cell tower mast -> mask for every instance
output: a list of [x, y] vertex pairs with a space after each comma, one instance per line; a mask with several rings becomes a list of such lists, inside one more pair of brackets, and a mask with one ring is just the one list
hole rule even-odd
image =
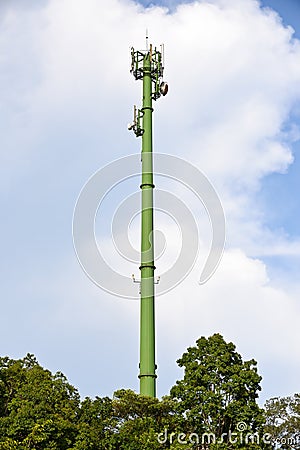
[[131, 72], [136, 80], [143, 80], [143, 101], [141, 110], [134, 107], [134, 122], [128, 126], [128, 130], [133, 130], [137, 137], [142, 137], [142, 181], [140, 186], [142, 199], [141, 216], [141, 262], [140, 269], [141, 273], [140, 286], [140, 362], [139, 367], [140, 393], [152, 397], [156, 396], [155, 336], [155, 308], [154, 269], [153, 214], [153, 191], [154, 187], [153, 180], [152, 135], [152, 117], [153, 111], [152, 100], [157, 100], [161, 95], [165, 96], [168, 90], [168, 85], [162, 81], [163, 71], [163, 45], [159, 51], [151, 45], [148, 50], [148, 37], [146, 37], [146, 51], [138, 51], [131, 49]]

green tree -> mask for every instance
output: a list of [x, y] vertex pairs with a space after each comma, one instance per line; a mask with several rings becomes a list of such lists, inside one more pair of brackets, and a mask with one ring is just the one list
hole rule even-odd
[[102, 398], [98, 397], [93, 400], [87, 397], [81, 404], [78, 416], [78, 429], [73, 450], [109, 450], [112, 448], [111, 444], [114, 434], [117, 421], [114, 415], [112, 400], [107, 397]]
[[0, 448], [12, 448], [16, 445], [18, 449], [56, 449], [60, 450], [69, 449], [73, 442], [77, 433], [76, 423], [80, 399], [77, 390], [68, 383], [64, 375], [59, 372], [53, 375], [50, 371], [43, 369], [32, 355], [28, 355], [22, 360], [12, 360], [8, 358], [0, 358]]
[[266, 421], [265, 432], [270, 434], [273, 442], [274, 448], [289, 449], [300, 449], [300, 394], [294, 394], [293, 396], [285, 397], [275, 397], [268, 400], [265, 405], [265, 411]]
[[113, 406], [114, 414], [117, 420], [114, 438], [112, 448], [120, 450], [152, 450], [169, 448], [174, 449], [188, 448], [185, 446], [179, 446], [175, 441], [173, 446], [167, 436], [165, 439], [165, 430], [168, 435], [173, 432], [175, 435], [179, 428], [178, 415], [176, 415], [174, 408], [174, 403], [171, 399], [166, 397], [161, 400], [137, 394], [130, 390], [122, 390], [115, 392], [113, 402]]
[[[216, 448], [253, 447], [262, 448], [259, 435], [253, 441], [260, 444], [260, 446], [243, 443], [247, 433], [254, 434], [260, 432], [264, 421], [263, 414], [257, 403], [258, 392], [261, 390], [260, 385], [261, 378], [258, 374], [255, 360], [243, 361], [241, 355], [237, 352], [233, 343], [226, 343], [221, 334], [215, 334], [207, 339], [203, 337], [197, 340], [196, 346], [188, 348], [187, 350], [177, 362], [179, 366], [184, 368], [184, 376], [171, 390], [171, 396], [176, 402], [177, 411], [182, 415], [183, 425], [189, 434], [194, 433], [212, 443], [216, 440], [220, 444], [210, 446]], [[232, 440], [238, 439], [237, 444], [232, 444], [230, 437], [233, 433], [237, 433]]]
[[27, 355], [24, 359], [14, 360], [7, 358], [0, 358], [0, 450], [115, 450], [119, 449], [130, 450], [171, 448], [175, 450], [182, 447], [174, 445], [170, 446], [168, 441], [162, 443], [158, 439], [159, 433], [163, 433], [165, 429], [169, 432], [175, 431], [177, 416], [174, 411], [174, 405], [171, 399], [160, 400], [141, 396], [129, 390], [121, 390], [116, 392], [113, 399], [97, 397], [93, 400], [87, 397], [81, 402], [77, 390], [68, 383], [64, 375], [59, 372], [55, 374], [41, 367], [33, 355]]
[[[189, 348], [178, 361], [179, 366], [184, 368], [184, 376], [171, 390], [171, 394], [161, 400], [137, 394], [130, 390], [123, 389], [116, 391], [112, 399], [107, 397], [91, 399], [87, 397], [81, 401], [77, 390], [69, 384], [65, 376], [59, 372], [55, 374], [41, 367], [33, 355], [29, 355], [19, 360], [0, 358], [0, 450], [154, 450], [163, 449], [178, 450], [196, 448], [202, 448], [202, 438], [206, 434], [203, 444], [210, 444], [204, 448], [217, 449], [246, 448], [268, 448], [261, 442], [244, 442], [245, 433], [261, 433], [263, 422], [267, 417], [267, 425], [264, 431], [276, 436], [286, 436], [290, 433], [299, 438], [299, 419], [300, 415], [299, 396], [280, 400], [272, 399], [267, 403], [265, 417], [256, 403], [261, 379], [257, 372], [255, 360], [243, 361], [232, 343], [226, 343], [218, 333], [207, 339], [203, 337], [198, 340], [195, 347]], [[243, 439], [235, 444], [230, 441], [230, 433], [236, 433], [239, 438], [241, 430]], [[211, 432], [216, 440], [224, 439], [221, 443], [211, 440]], [[241, 423], [248, 429], [239, 428]]]

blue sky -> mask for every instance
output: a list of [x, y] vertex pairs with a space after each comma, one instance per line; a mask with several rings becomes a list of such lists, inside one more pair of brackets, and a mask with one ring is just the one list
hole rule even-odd
[[[299, 235], [300, 222], [299, 209], [299, 198], [296, 193], [299, 192], [300, 187], [298, 174], [300, 169], [299, 155], [300, 149], [299, 143], [295, 142], [293, 146], [294, 155], [295, 159], [293, 164], [289, 169], [289, 177], [278, 174], [274, 174], [265, 179], [261, 194], [267, 204], [271, 203], [272, 196], [277, 198], [277, 207], [275, 211], [273, 209], [273, 217], [271, 216], [272, 221], [275, 227], [283, 227], [286, 231], [292, 235]], [[279, 13], [283, 20], [284, 24], [292, 26], [294, 30], [294, 37], [299, 38], [300, 34], [299, 24], [300, 22], [300, 4], [295, 0], [286, 1], [280, 0], [274, 0], [270, 1], [262, 1], [262, 5], [272, 8]], [[297, 114], [295, 115], [294, 120], [299, 122], [299, 109]]]
[[[120, 387], [138, 388], [138, 302], [118, 299], [103, 292], [88, 279], [78, 264], [72, 242], [72, 216], [77, 197], [84, 184], [96, 170], [118, 158], [140, 150], [140, 144], [126, 128], [132, 116], [132, 105], [140, 103], [141, 87], [129, 74], [129, 46], [143, 47], [145, 27], [149, 29], [151, 41], [166, 45], [166, 77], [170, 85], [169, 95], [155, 104], [155, 150], [185, 158], [205, 173], [217, 189], [225, 211], [227, 223], [227, 243], [223, 259], [216, 273], [207, 284], [199, 288], [196, 280], [210, 243], [210, 227], [204, 212], [191, 196], [166, 180], [160, 180], [161, 185], [173, 191], [191, 207], [201, 231], [199, 261], [186, 281], [157, 301], [157, 356], [159, 368], [158, 393], [163, 396], [181, 374], [174, 361], [200, 336], [220, 332], [235, 344], [244, 357], [257, 359], [264, 378], [262, 400], [273, 395], [286, 395], [297, 391], [300, 371], [299, 358], [299, 276], [299, 110], [300, 100], [299, 35], [299, 4], [295, 1], [262, 2], [277, 11], [277, 16], [260, 8], [251, 0], [213, 0], [183, 5], [173, 2], [170, 13], [158, 7], [146, 8], [129, 1], [88, 0], [84, 5], [78, 0], [50, 0], [38, 3], [2, 2], [0, 7], [1, 45], [1, 165], [0, 196], [2, 216], [1, 252], [2, 354], [18, 358], [31, 351], [49, 369], [63, 371], [83, 395], [110, 395]], [[134, 187], [133, 181], [126, 188], [115, 191], [100, 215], [104, 225], [100, 243], [113, 264], [126, 274], [139, 271], [114, 255], [109, 234], [111, 211]], [[177, 250], [176, 230], [162, 217], [157, 217], [157, 227], [165, 230], [170, 250], [157, 265], [159, 271], [172, 262]], [[137, 222], [131, 232], [132, 239], [139, 235]], [[291, 25], [296, 32], [292, 35], [286, 25]]]

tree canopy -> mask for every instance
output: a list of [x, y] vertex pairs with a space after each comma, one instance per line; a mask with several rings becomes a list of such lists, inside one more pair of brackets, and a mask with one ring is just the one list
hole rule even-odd
[[292, 450], [300, 449], [300, 394], [295, 394], [292, 396], [282, 398], [278, 397], [272, 398], [266, 402], [265, 407], [266, 424], [265, 431], [272, 436], [272, 440], [279, 448], [286, 449], [294, 449]]
[[[300, 395], [284, 398], [274, 398], [268, 401], [264, 412], [257, 404], [261, 378], [254, 360], [244, 361], [232, 343], [227, 343], [220, 334], [216, 334], [208, 338], [200, 337], [194, 347], [190, 347], [177, 362], [184, 370], [183, 378], [172, 387], [169, 395], [159, 399], [139, 395], [130, 390], [122, 389], [115, 392], [112, 398], [106, 397], [86, 398], [82, 400], [77, 389], [71, 385], [61, 372], [53, 374], [41, 366], [33, 355], [29, 354], [22, 359], [16, 360], [6, 357], [0, 358], [0, 450], [144, 450], [169, 449], [173, 450], [206, 448], [215, 449], [263, 449], [272, 447], [261, 440], [262, 432], [270, 435], [276, 448], [289, 449], [299, 449], [288, 438], [300, 439]], [[244, 441], [245, 432], [258, 439]], [[282, 442], [278, 448], [279, 438]]]
[[3, 448], [13, 449], [34, 448], [53, 448], [68, 449], [76, 434], [76, 428], [77, 412], [80, 401], [79, 392], [68, 383], [64, 375], [59, 372], [53, 375], [50, 371], [43, 369], [32, 355], [28, 354], [23, 360], [12, 360], [6, 357], [0, 359], [0, 441]]
[[[237, 352], [234, 343], [227, 343], [219, 333], [208, 338], [202, 337], [198, 339], [195, 346], [188, 349], [177, 362], [180, 367], [184, 367], [184, 376], [171, 390], [171, 397], [176, 401], [177, 409], [182, 415], [190, 433], [195, 433], [202, 435], [209, 433], [214, 436], [216, 440], [220, 442], [219, 448], [223, 448], [220, 444], [224, 442], [225, 449], [229, 447], [231, 433], [238, 433], [242, 431], [255, 433], [261, 430], [264, 421], [263, 414], [257, 403], [258, 393], [261, 389], [260, 385], [261, 377], [257, 374], [256, 360], [243, 361], [241, 355]], [[239, 429], [242, 423], [243, 430]]]

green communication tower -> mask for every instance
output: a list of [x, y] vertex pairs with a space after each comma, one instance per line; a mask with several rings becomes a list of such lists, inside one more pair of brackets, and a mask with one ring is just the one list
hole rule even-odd
[[143, 102], [141, 110], [134, 107], [134, 122], [128, 126], [128, 130], [133, 130], [137, 137], [142, 137], [142, 181], [140, 186], [142, 199], [141, 218], [141, 262], [140, 269], [141, 273], [140, 286], [140, 362], [139, 367], [140, 393], [152, 397], [156, 397], [156, 388], [155, 339], [155, 312], [154, 269], [153, 214], [153, 191], [154, 187], [153, 180], [152, 139], [152, 115], [153, 111], [152, 100], [156, 100], [162, 95], [166, 95], [168, 91], [168, 84], [162, 81], [163, 71], [163, 46], [158, 50], [150, 45], [149, 50], [147, 42], [147, 48], [144, 52], [131, 49], [131, 72], [136, 80], [143, 80]]

